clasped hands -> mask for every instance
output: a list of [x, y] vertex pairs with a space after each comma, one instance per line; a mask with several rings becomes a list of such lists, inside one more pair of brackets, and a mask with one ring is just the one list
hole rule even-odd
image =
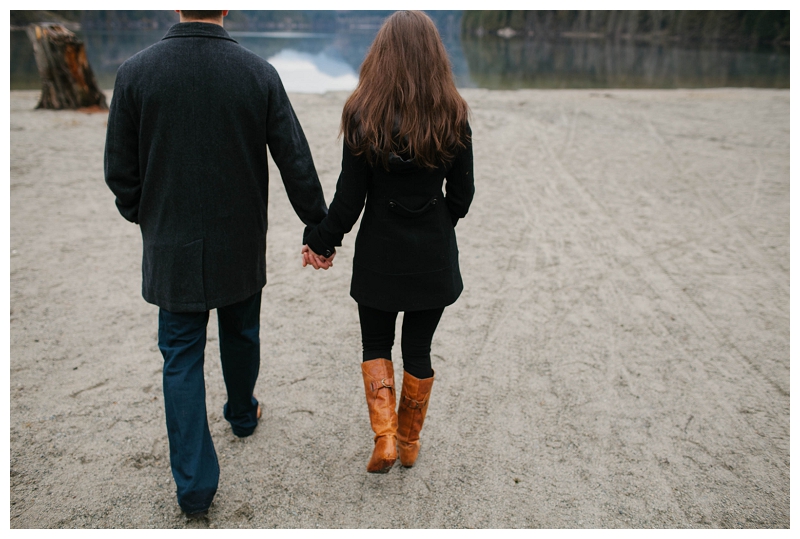
[[315, 269], [321, 269], [326, 270], [333, 266], [333, 260], [336, 254], [335, 250], [331, 257], [324, 257], [313, 252], [307, 245], [303, 245], [301, 252], [302, 256], [302, 266], [305, 267], [310, 264]]

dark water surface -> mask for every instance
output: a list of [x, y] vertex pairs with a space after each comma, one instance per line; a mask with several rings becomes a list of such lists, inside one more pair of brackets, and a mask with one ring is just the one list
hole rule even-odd
[[[498, 89], [544, 88], [679, 88], [734, 87], [789, 88], [789, 49], [733, 50], [712, 46], [690, 48], [674, 45], [650, 44], [592, 39], [574, 39], [551, 42], [520, 38], [505, 39], [492, 36], [462, 38], [457, 35], [443, 35], [459, 87]], [[341, 90], [352, 90], [357, 82], [358, 69], [376, 31], [342, 33], [229, 32], [239, 43], [272, 63], [280, 74], [288, 91], [318, 93]], [[125, 59], [162, 38], [165, 30], [152, 31], [78, 32], [86, 45], [87, 55], [101, 88], [112, 89], [117, 68]], [[11, 89], [37, 89], [41, 87], [30, 43], [24, 31], [11, 31]]]

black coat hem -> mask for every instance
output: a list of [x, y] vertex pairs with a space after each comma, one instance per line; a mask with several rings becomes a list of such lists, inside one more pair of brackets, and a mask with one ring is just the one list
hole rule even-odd
[[351, 284], [350, 295], [358, 304], [384, 311], [392, 312], [425, 310], [445, 307], [455, 303], [463, 290], [463, 285], [458, 266], [451, 266], [435, 271], [411, 274], [391, 275], [373, 271], [354, 262]]
[[175, 313], [194, 312], [204, 312], [234, 304], [244, 300], [263, 290], [266, 282], [256, 288], [256, 289], [222, 298], [218, 298], [205, 302], [192, 302], [186, 303], [157, 301], [143, 293], [143, 297], [145, 301], [167, 311]]

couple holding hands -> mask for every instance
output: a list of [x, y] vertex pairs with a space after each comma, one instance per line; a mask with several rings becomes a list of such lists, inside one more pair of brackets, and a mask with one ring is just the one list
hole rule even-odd
[[[407, 468], [414, 465], [434, 379], [430, 353], [432, 338], [446, 306], [455, 302], [463, 289], [454, 227], [467, 214], [474, 192], [472, 149], [467, 105], [456, 89], [445, 49], [432, 19], [420, 11], [398, 11], [386, 19], [362, 63], [358, 85], [345, 104], [339, 129], [343, 140], [342, 169], [328, 209], [305, 137], [276, 71], [269, 63], [238, 45], [222, 27], [225, 11], [179, 11], [180, 19], [159, 42], [126, 61], [118, 71], [110, 109], [105, 152], [105, 176], [122, 216], [140, 226], [143, 239], [143, 297], [159, 307], [158, 344], [164, 358], [163, 383], [171, 466], [181, 509], [189, 516], [206, 515], [218, 487], [219, 466], [207, 423], [203, 363], [209, 310], [217, 309], [222, 370], [228, 398], [223, 411], [236, 436], [250, 436], [262, 412], [253, 394], [260, 363], [259, 331], [262, 287], [266, 284], [267, 147], [280, 171], [291, 205], [304, 224], [302, 265], [328, 270], [344, 237], [362, 216], [356, 241], [350, 294], [358, 304], [363, 346], [362, 377], [375, 441], [367, 472], [387, 472], [398, 459]], [[404, 312], [401, 342], [403, 373], [401, 395], [396, 396], [392, 351], [397, 313]]]

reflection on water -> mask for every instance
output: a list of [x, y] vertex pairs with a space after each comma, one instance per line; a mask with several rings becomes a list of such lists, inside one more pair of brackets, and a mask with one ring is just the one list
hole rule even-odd
[[[689, 48], [660, 44], [642, 44], [624, 41], [588, 40], [570, 40], [547, 42], [528, 39], [503, 39], [495, 36], [471, 37], [451, 33], [442, 35], [458, 86], [497, 89], [538, 88], [667, 88], [690, 87], [789, 87], [789, 49], [759, 51], [713, 48]], [[231, 32], [232, 36], [243, 46], [271, 62], [279, 72], [288, 91], [312, 93], [353, 89], [357, 81], [359, 67], [376, 32], [325, 34], [278, 32]], [[125, 59], [161, 39], [165, 31], [81, 32], [78, 36], [85, 41], [88, 58], [101, 88], [112, 89], [116, 71]], [[30, 43], [24, 31], [11, 31], [11, 89], [37, 89], [41, 87]]]
[[285, 87], [288, 92], [317, 93], [328, 91], [354, 90], [358, 82], [358, 76], [353, 68], [343, 61], [333, 58], [322, 52], [314, 55], [300, 52], [289, 49], [284, 49], [276, 55], [272, 56], [267, 59], [277, 70]]
[[[243, 46], [269, 61], [277, 70], [287, 91], [307, 93], [323, 93], [327, 91], [348, 91], [354, 89], [358, 81], [358, 69], [363, 58], [363, 54], [371, 42], [373, 35], [342, 36], [334, 34], [294, 33], [288, 32], [231, 32], [230, 34]], [[359, 51], [361, 56], [347, 58], [345, 51]]]
[[463, 38], [462, 46], [471, 76], [478, 87], [494, 89], [538, 88], [688, 88], [711, 87], [756, 87], [789, 88], [789, 52], [775, 51], [726, 50], [717, 47], [689, 48], [622, 41], [581, 39], [553, 42], [492, 37]]

